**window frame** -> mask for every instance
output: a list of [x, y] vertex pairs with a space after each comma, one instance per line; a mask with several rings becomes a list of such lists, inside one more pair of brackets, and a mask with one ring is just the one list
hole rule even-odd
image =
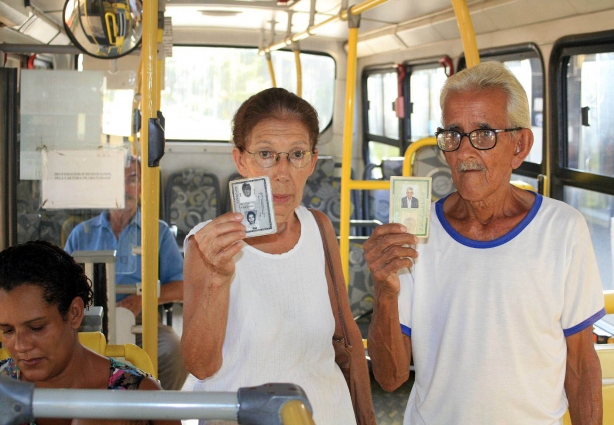
[[405, 79], [403, 83], [403, 91], [406, 101], [406, 112], [409, 111], [409, 116], [406, 115], [404, 126], [406, 133], [406, 137], [402, 152], [405, 152], [406, 148], [414, 142], [412, 139], [411, 124], [411, 113], [413, 113], [413, 104], [410, 103], [411, 99], [411, 77], [413, 72], [426, 69], [435, 69], [442, 68], [443, 66], [440, 61], [446, 58], [452, 63], [454, 63], [448, 54], [443, 56], [433, 57], [416, 60], [407, 61], [403, 63], [406, 71]]
[[570, 168], [567, 154], [568, 148], [567, 118], [568, 114], [567, 101], [567, 67], [571, 56], [582, 54], [590, 54], [614, 52], [614, 30], [567, 36], [559, 39], [555, 42], [550, 56], [548, 78], [548, 89], [550, 93], [549, 106], [549, 139], [551, 143], [550, 156], [551, 170], [550, 193], [553, 198], [562, 200], [565, 186], [575, 187], [609, 195], [614, 195], [614, 176], [607, 176]]
[[[404, 152], [403, 141], [405, 137], [404, 132], [403, 120], [399, 118], [399, 138], [395, 139], [384, 136], [376, 135], [369, 132], [369, 106], [368, 87], [367, 80], [371, 75], [380, 74], [395, 73], [398, 80], [398, 72], [395, 64], [389, 64], [385, 65], [378, 65], [364, 68], [361, 75], [362, 115], [362, 149], [363, 161], [365, 165], [370, 164], [370, 159], [369, 142], [372, 141], [385, 144], [395, 147], [399, 147], [401, 156]], [[408, 104], [408, 100], [405, 94], [404, 82], [403, 85], [403, 90], [405, 98], [405, 111], [407, 112]]]

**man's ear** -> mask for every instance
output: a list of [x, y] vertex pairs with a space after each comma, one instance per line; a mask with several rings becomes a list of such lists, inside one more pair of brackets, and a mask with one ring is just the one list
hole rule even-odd
[[533, 134], [531, 130], [527, 128], [520, 129], [522, 130], [517, 130], [518, 134], [514, 142], [515, 146], [511, 164], [513, 169], [517, 169], [522, 164], [529, 154], [533, 145], [534, 139]]
[[84, 303], [82, 297], [75, 297], [71, 303], [67, 312], [68, 320], [70, 324], [73, 329], [78, 329], [83, 319], [84, 313]]
[[244, 162], [245, 160], [245, 156], [241, 154], [241, 150], [239, 148], [235, 147], [232, 151], [232, 155], [238, 171], [243, 177], [247, 177], [247, 169]]

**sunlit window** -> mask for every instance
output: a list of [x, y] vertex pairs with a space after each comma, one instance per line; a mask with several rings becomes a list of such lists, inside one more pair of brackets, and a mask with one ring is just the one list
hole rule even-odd
[[376, 73], [372, 74], [367, 77], [368, 104], [368, 126], [370, 134], [382, 136], [397, 140], [399, 136], [399, 120], [393, 107], [395, 100], [398, 96], [397, 71], [382, 73]]
[[410, 94], [412, 106], [411, 121], [411, 136], [413, 142], [427, 137], [432, 137], [437, 129], [441, 124], [441, 111], [439, 100], [441, 90], [447, 78], [443, 67], [438, 66], [433, 68], [419, 69], [412, 71], [410, 79]]
[[614, 53], [601, 53], [603, 54], [571, 56], [567, 73], [568, 95], [567, 113], [568, 125], [568, 144], [567, 148], [568, 162], [567, 166], [575, 169], [608, 176], [614, 176], [614, 86], [612, 82], [614, 78]]
[[[257, 54], [257, 49], [216, 47], [174, 46], [172, 57], [166, 59], [165, 84], [161, 101], [162, 111], [166, 119], [165, 136], [171, 140], [211, 140], [226, 141], [230, 139], [232, 118], [241, 103], [254, 94], [272, 86], [271, 79], [265, 58]], [[335, 65], [334, 60], [329, 56], [301, 53], [302, 77], [302, 97], [315, 107], [319, 115], [321, 131], [329, 125], [332, 119], [334, 99]], [[294, 52], [276, 51], [271, 53], [277, 86], [296, 93], [296, 69]]]

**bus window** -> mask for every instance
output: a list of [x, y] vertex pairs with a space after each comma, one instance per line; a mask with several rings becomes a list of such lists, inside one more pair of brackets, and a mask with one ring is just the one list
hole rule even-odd
[[411, 140], [416, 141], [423, 138], [429, 137], [433, 137], [437, 129], [441, 124], [441, 111], [439, 99], [441, 90], [447, 78], [443, 67], [437, 63], [427, 67], [410, 68], [410, 97], [412, 106], [411, 117]]
[[[384, 71], [367, 72], [366, 81], [366, 99], [365, 106], [367, 119], [364, 126], [364, 138], [366, 142], [365, 163], [380, 164], [383, 158], [400, 156], [399, 139], [399, 120], [394, 109], [394, 104], [398, 94], [397, 71], [388, 69]], [[372, 178], [381, 178], [381, 175], [373, 175]]]
[[551, 105], [560, 105], [558, 110], [552, 109], [552, 162], [553, 166], [552, 193], [554, 198], [561, 199], [579, 210], [587, 221], [601, 276], [604, 290], [613, 290], [614, 286], [614, 135], [614, 46], [611, 42], [614, 32], [563, 37], [555, 43], [550, 62], [553, 69], [551, 73], [557, 80], [551, 81]]
[[567, 148], [568, 167], [583, 171], [610, 176], [614, 176], [614, 83], [614, 53], [602, 53], [591, 55], [577, 55], [570, 58], [567, 73], [568, 96], [567, 101], [567, 119], [568, 123]]
[[[605, 52], [596, 54], [582, 54], [570, 56], [566, 72], [567, 96], [566, 102], [567, 138], [566, 155], [568, 168], [588, 173], [614, 177], [614, 83], [614, 52]], [[614, 238], [614, 197], [606, 194], [570, 187], [564, 187], [563, 199], [581, 212], [587, 220], [598, 260], [600, 272], [605, 290], [614, 288], [612, 245]]]
[[[257, 49], [249, 48], [209, 47], [203, 46], [173, 46], [173, 57], [166, 58], [165, 83], [161, 101], [161, 107], [166, 119], [165, 135], [168, 140], [195, 140], [226, 141], [230, 139], [232, 117], [242, 102], [252, 95], [271, 86], [271, 81], [266, 60], [257, 54]], [[335, 63], [331, 56], [301, 53], [302, 77], [303, 84], [302, 91], [303, 98], [313, 105], [318, 112], [321, 132], [331, 123], [334, 103]], [[271, 53], [277, 86], [296, 93], [296, 73], [294, 53], [289, 51], [275, 51]]]

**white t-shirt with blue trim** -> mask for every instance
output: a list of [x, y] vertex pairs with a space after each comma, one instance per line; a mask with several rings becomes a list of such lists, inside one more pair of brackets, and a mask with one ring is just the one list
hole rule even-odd
[[406, 410], [404, 424], [559, 424], [568, 404], [564, 391], [566, 356], [566, 337], [591, 325], [605, 314], [601, 281], [587, 225], [581, 214], [567, 204], [536, 194], [536, 200], [528, 215], [507, 235], [489, 242], [474, 241], [462, 236], [452, 228], [443, 215], [443, 199], [437, 202], [431, 212], [431, 226], [429, 238], [416, 246], [419, 256], [411, 272], [404, 268], [400, 273], [399, 311], [402, 333], [411, 336], [416, 377]]

